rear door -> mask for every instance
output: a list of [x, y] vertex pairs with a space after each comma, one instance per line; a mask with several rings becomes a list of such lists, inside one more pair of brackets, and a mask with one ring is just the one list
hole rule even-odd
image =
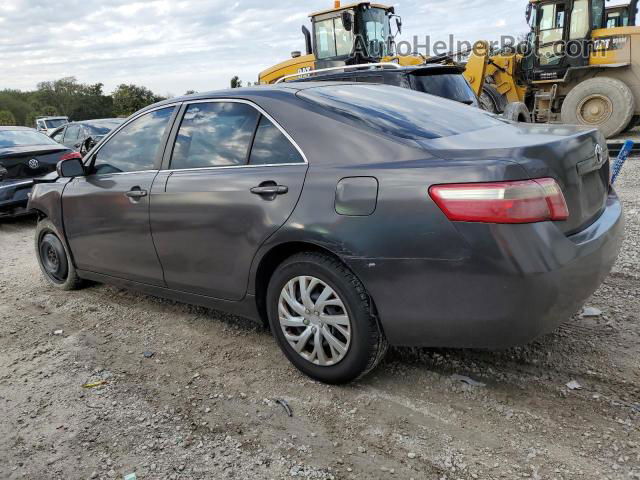
[[145, 113], [132, 120], [108, 139], [88, 160], [93, 166], [89, 175], [73, 179], [65, 188], [62, 201], [65, 230], [76, 264], [79, 269], [149, 284], [163, 286], [164, 282], [161, 267], [152, 241], [149, 223], [149, 192], [160, 165], [176, 107], [168, 106]]
[[268, 114], [253, 104], [239, 100], [196, 101], [183, 107], [184, 114], [175, 134], [175, 144], [165, 159], [167, 169], [160, 174], [154, 183], [151, 200], [151, 229], [168, 288], [229, 300], [239, 300], [245, 295], [251, 263], [259, 246], [286, 221], [295, 207], [303, 186], [307, 165], [302, 152]]

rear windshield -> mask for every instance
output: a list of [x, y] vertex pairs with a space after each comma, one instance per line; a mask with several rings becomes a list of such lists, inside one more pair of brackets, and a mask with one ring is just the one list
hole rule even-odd
[[359, 85], [346, 84], [315, 87], [300, 91], [298, 95], [350, 120], [393, 136], [415, 140], [440, 138], [492, 127], [504, 124], [500, 120], [478, 109], [423, 93], [403, 88], [384, 85], [363, 84]]
[[55, 141], [43, 134], [35, 131], [25, 130], [5, 130], [0, 132], [0, 148], [7, 147], [25, 146], [48, 145], [58, 145]]
[[69, 122], [65, 119], [51, 119], [49, 120], [45, 120], [46, 128], [51, 129], [57, 128], [64, 125]]
[[434, 75], [413, 76], [414, 88], [418, 91], [438, 96], [470, 105], [476, 105], [477, 101], [473, 91], [463, 76], [459, 74], [436, 74]]

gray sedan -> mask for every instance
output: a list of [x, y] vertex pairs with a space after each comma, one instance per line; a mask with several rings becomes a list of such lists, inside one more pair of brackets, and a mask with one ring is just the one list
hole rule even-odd
[[388, 345], [497, 348], [525, 343], [557, 327], [578, 309], [600, 284], [616, 260], [623, 232], [621, 205], [609, 182], [609, 162], [604, 138], [595, 130], [563, 126], [535, 126], [511, 123], [484, 112], [419, 92], [383, 85], [309, 82], [193, 95], [158, 103], [135, 114], [87, 154], [83, 162], [73, 158], [58, 164], [58, 178], [36, 185], [29, 205], [41, 216], [36, 233], [37, 256], [44, 275], [55, 288], [74, 289], [87, 280], [116, 284], [156, 295], [223, 310], [267, 322], [287, 358], [305, 374], [328, 383], [349, 382], [376, 367]]

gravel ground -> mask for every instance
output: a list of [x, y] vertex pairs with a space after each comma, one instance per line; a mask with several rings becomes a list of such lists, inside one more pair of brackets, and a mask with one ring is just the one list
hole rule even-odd
[[[593, 317], [577, 315], [555, 333], [527, 346], [500, 352], [395, 348], [375, 372], [356, 384], [340, 388], [321, 385], [301, 375], [285, 360], [267, 331], [245, 320], [217, 312], [100, 285], [69, 293], [49, 289], [41, 278], [33, 252], [33, 219], [0, 223], [0, 478], [120, 478], [135, 471], [138, 478], [202, 479], [207, 478], [315, 478], [514, 479], [640, 479], [640, 327], [640, 255], [640, 160], [629, 160], [617, 186], [626, 207], [627, 225], [626, 244], [613, 272], [588, 303]], [[482, 384], [467, 384], [455, 375], [468, 377]], [[292, 410], [291, 418], [278, 400], [285, 400]], [[87, 383], [102, 383], [92, 388], [82, 388]], [[575, 381], [581, 389], [566, 387]]]

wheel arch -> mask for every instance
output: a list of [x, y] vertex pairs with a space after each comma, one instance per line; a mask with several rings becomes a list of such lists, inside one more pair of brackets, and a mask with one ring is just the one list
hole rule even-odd
[[[261, 256], [256, 268], [251, 285], [255, 296], [256, 308], [262, 322], [268, 326], [268, 320], [266, 308], [266, 297], [268, 284], [271, 277], [278, 266], [285, 260], [293, 255], [304, 252], [313, 252], [322, 253], [338, 260], [355, 275], [355, 273], [348, 266], [338, 254], [329, 248], [312, 242], [300, 240], [290, 240], [272, 246]], [[372, 306], [375, 310], [373, 299], [370, 299]]]

